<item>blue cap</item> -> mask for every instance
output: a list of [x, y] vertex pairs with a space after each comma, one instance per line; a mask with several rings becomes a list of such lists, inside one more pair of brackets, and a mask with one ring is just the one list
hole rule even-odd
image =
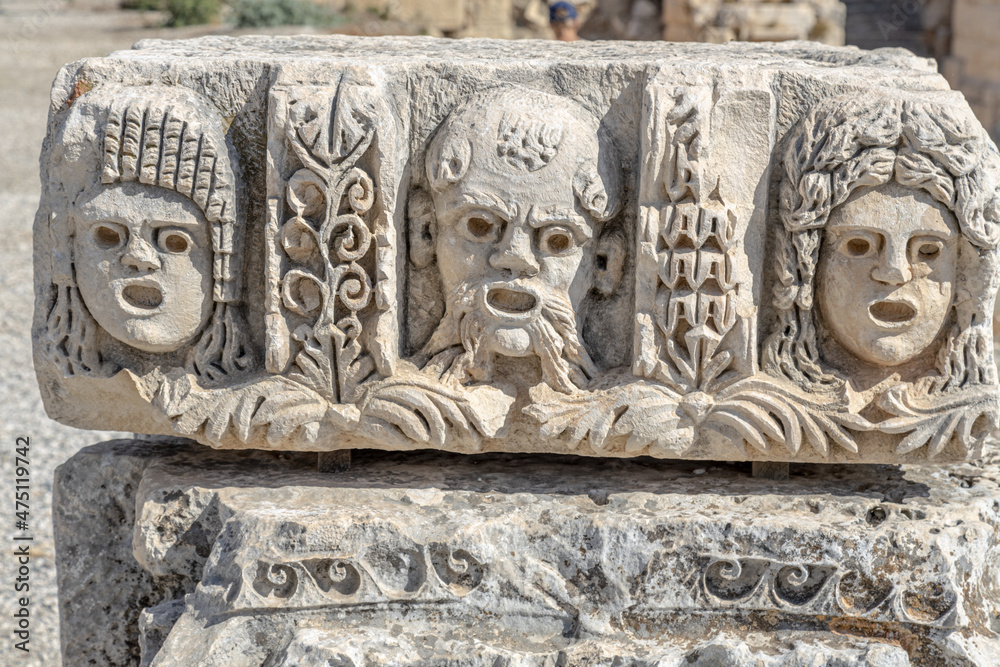
[[549, 9], [549, 15], [550, 23], [557, 23], [569, 21], [576, 19], [578, 15], [575, 7], [571, 2], [560, 1], [551, 5]]

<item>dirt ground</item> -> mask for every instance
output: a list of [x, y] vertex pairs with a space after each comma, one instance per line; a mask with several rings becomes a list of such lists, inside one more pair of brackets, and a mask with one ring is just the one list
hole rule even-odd
[[[57, 424], [44, 415], [31, 361], [30, 331], [33, 303], [31, 229], [40, 194], [38, 158], [45, 131], [51, 83], [61, 65], [84, 57], [99, 56], [130, 47], [137, 40], [150, 37], [179, 38], [223, 31], [219, 28], [161, 29], [159, 15], [109, 10], [113, 2], [72, 3], [58, 0], [0, 1], [0, 496], [5, 509], [0, 539], [0, 665], [59, 666], [59, 630], [50, 501], [54, 469], [82, 447], [121, 435], [73, 429]], [[14, 529], [14, 450], [17, 437], [30, 437], [30, 508], [28, 532]], [[32, 535], [29, 592], [14, 593], [17, 564], [13, 555], [13, 535]], [[12, 613], [18, 596], [30, 597], [30, 653], [14, 649]]]

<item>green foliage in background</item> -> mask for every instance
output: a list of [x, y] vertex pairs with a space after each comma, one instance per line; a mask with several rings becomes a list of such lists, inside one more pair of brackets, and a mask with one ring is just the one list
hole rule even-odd
[[170, 14], [168, 25], [176, 27], [209, 23], [218, 18], [222, 5], [222, 0], [165, 0], [165, 8]]
[[165, 0], [124, 0], [120, 3], [121, 9], [145, 11], [161, 11], [165, 10]]
[[341, 21], [342, 17], [328, 8], [320, 6], [304, 0], [230, 0], [232, 10], [230, 20], [239, 28], [254, 28], [293, 25], [327, 26]]
[[230, 6], [226, 16], [227, 22], [241, 28], [253, 28], [296, 25], [329, 26], [343, 21], [344, 17], [329, 8], [304, 0], [121, 0], [122, 9], [164, 11], [169, 13], [168, 25], [176, 27], [209, 23], [218, 18], [224, 5]]

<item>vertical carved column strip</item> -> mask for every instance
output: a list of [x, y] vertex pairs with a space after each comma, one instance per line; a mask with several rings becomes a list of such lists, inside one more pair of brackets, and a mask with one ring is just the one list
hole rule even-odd
[[640, 232], [637, 236], [637, 266], [635, 375], [664, 382], [682, 393], [707, 390], [732, 362], [732, 352], [717, 349], [736, 321], [731, 292], [735, 291], [730, 252], [734, 245], [735, 217], [705, 176], [711, 127], [712, 89], [708, 86], [664, 86], [654, 83], [648, 87], [644, 101], [642, 149], [644, 160], [640, 183]]
[[288, 377], [335, 403], [354, 401], [358, 385], [375, 373], [383, 377], [391, 374], [399, 351], [396, 267], [397, 241], [395, 196], [401, 160], [397, 159], [396, 122], [370, 72], [356, 72], [336, 86], [275, 86], [269, 122], [269, 216], [265, 233], [267, 258], [266, 337], [268, 370], [273, 373], [288, 372]]
[[275, 165], [286, 163], [285, 135], [283, 129], [286, 124], [287, 95], [284, 91], [272, 90], [269, 101], [267, 128], [267, 149], [268, 159], [267, 170], [268, 192], [265, 233], [265, 363], [267, 372], [279, 374], [287, 370], [289, 362], [290, 340], [288, 326], [281, 312], [280, 283], [282, 268], [282, 256], [279, 237], [284, 207], [283, 181]]
[[[660, 85], [658, 76], [647, 88], [643, 106], [642, 169], [640, 177], [639, 226], [636, 251], [636, 329], [633, 374], [664, 383], [681, 393], [714, 392], [738, 379], [752, 374], [756, 365], [754, 318], [759, 267], [750, 267], [743, 242], [752, 223], [755, 236], [762, 238], [769, 156], [772, 141], [770, 92], [763, 90], [736, 90], [705, 85], [680, 86]], [[745, 165], [733, 164], [743, 159], [738, 137], [749, 135]], [[758, 121], [747, 128], [746, 117]]]

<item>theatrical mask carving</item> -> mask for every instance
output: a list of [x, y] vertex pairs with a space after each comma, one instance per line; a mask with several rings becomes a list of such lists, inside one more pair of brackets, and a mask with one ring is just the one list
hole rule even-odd
[[[967, 111], [900, 96], [874, 100], [853, 100], [839, 107], [830, 102], [817, 106], [790, 139], [781, 191], [781, 216], [785, 233], [778, 232], [776, 301], [780, 324], [766, 345], [769, 368], [812, 390], [837, 381], [826, 358], [837, 359], [836, 350], [823, 343], [823, 329], [858, 360], [883, 368], [887, 378], [898, 365], [913, 361], [930, 373], [931, 393], [996, 383], [988, 318], [994, 296], [977, 288], [977, 282], [992, 283], [1000, 228], [1000, 202], [995, 185], [1000, 159]], [[839, 374], [854, 371], [849, 360], [841, 360]]]
[[234, 307], [239, 295], [238, 270], [232, 260], [238, 243], [234, 175], [220, 118], [207, 101], [181, 89], [152, 86], [145, 88], [122, 88], [99, 95], [84, 95], [68, 113], [62, 144], [65, 205], [55, 216], [52, 234], [57, 252], [56, 301], [48, 320], [48, 341], [52, 353], [69, 374], [106, 375], [121, 369], [118, 360], [128, 355], [112, 351], [116, 342], [155, 355], [182, 354], [167, 359], [166, 364], [183, 366], [204, 382], [215, 382], [249, 365], [242, 341], [245, 332]]
[[411, 253], [419, 266], [436, 257], [446, 304], [445, 316], [420, 354], [434, 366], [446, 366], [445, 377], [466, 385], [508, 379], [496, 376], [494, 367], [501, 358], [531, 357], [539, 361], [542, 380], [558, 392], [571, 393], [586, 387], [598, 371], [581, 339], [578, 313], [585, 297], [595, 287], [608, 295], [617, 285], [622, 273], [622, 239], [606, 224], [619, 209], [622, 185], [616, 151], [589, 113], [574, 102], [543, 93], [506, 89], [480, 96], [452, 112], [432, 139], [426, 158], [426, 175], [433, 204], [424, 216], [411, 221]]
[[212, 311], [211, 286], [212, 249], [208, 222], [194, 203], [182, 195], [150, 186], [129, 183], [101, 187], [74, 208], [74, 250], [79, 288], [85, 304], [103, 329], [122, 342], [147, 352], [169, 352], [189, 343], [207, 323]]
[[996, 186], [1000, 157], [967, 108], [898, 94], [871, 99], [829, 100], [817, 105], [787, 139], [780, 203], [781, 229], [776, 233], [775, 329], [764, 345], [764, 371], [798, 386], [800, 401], [823, 401], [825, 416], [841, 421], [841, 443], [857, 451], [866, 431], [891, 437], [897, 457], [926, 446], [929, 459], [948, 451], [959, 457], [977, 453], [997, 419], [996, 374], [992, 351], [991, 319], [995, 293], [981, 286], [996, 284], [1000, 207]]
[[959, 231], [953, 214], [923, 190], [907, 188], [894, 183], [859, 191], [832, 212], [824, 237], [817, 277], [819, 302], [824, 321], [838, 342], [862, 360], [885, 367], [909, 361], [926, 351], [943, 330], [950, 313], [957, 267]]
[[39, 220], [41, 269], [36, 361], [51, 365], [45, 398], [72, 423], [104, 428], [101, 412], [83, 404], [128, 395], [118, 428], [140, 413], [144, 431], [177, 433], [217, 447], [322, 451], [358, 447], [534, 452], [745, 460], [861, 461], [960, 460], [977, 456], [998, 415], [991, 326], [998, 265], [1000, 156], [959, 96], [942, 90], [812, 98], [782, 97], [772, 83], [718, 73], [686, 79], [662, 63], [634, 69], [597, 98], [542, 76], [481, 84], [423, 73], [403, 93], [392, 69], [365, 63], [331, 76], [285, 73], [272, 81], [253, 112], [200, 84], [130, 86], [104, 82], [56, 110], [45, 163], [47, 192]]

